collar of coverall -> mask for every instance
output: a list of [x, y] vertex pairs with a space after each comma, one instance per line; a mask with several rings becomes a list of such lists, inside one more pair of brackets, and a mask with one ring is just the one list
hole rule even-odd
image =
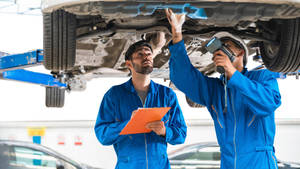
[[[132, 82], [132, 78], [130, 78], [125, 84], [125, 88], [129, 91], [133, 93], [137, 92], [136, 91]], [[156, 86], [152, 80], [150, 80], [150, 84], [148, 93], [155, 93], [157, 91], [157, 87]]]
[[[243, 68], [242, 72], [241, 72], [244, 76], [248, 71], [248, 69], [247, 68]], [[223, 74], [220, 75], [220, 80], [223, 81], [225, 77], [225, 75]], [[237, 69], [237, 71], [238, 71], [238, 70]]]

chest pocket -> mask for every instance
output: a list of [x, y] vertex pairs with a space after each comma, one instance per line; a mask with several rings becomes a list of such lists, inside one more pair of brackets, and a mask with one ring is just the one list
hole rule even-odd
[[120, 106], [116, 106], [116, 110], [115, 117], [116, 117], [121, 121], [125, 121], [130, 119], [133, 111], [137, 110], [140, 106], [139, 105], [138, 99], [133, 96], [129, 96], [132, 98], [128, 98], [132, 100], [128, 101], [130, 100], [123, 101], [125, 100], [119, 100], [118, 105]]

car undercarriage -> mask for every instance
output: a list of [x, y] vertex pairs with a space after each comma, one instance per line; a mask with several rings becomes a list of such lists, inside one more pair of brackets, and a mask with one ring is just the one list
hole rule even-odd
[[[168, 61], [170, 56], [168, 49], [168, 44], [171, 40], [170, 26], [164, 12], [165, 8], [170, 8], [176, 13], [186, 13], [186, 20], [183, 26], [183, 38], [192, 64], [205, 75], [210, 75], [215, 72], [215, 67], [212, 61], [212, 56], [203, 52], [202, 46], [204, 42], [217, 32], [226, 31], [238, 36], [245, 40], [251, 55], [260, 55], [264, 64], [269, 70], [279, 72], [293, 72], [299, 70], [300, 66], [300, 1], [294, 1], [289, 2], [279, 1], [250, 2], [242, 1], [229, 2], [203, 1], [105, 1], [80, 1], [50, 4], [46, 0], [43, 4], [44, 32], [44, 53], [45, 59], [44, 66], [56, 76], [64, 77], [71, 85], [71, 90], [81, 89], [77, 84], [81, 81], [79, 86], [83, 86], [85, 80], [97, 77], [120, 77], [129, 76], [129, 72], [125, 66], [124, 54], [129, 45], [141, 39], [148, 40], [157, 51], [154, 61], [154, 70], [151, 77], [169, 79]], [[84, 80], [80, 78], [84, 75]]]

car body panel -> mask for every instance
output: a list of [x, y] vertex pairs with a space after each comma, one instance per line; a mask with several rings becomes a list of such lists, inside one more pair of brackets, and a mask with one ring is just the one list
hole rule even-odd
[[[63, 7], [68, 6], [76, 5], [85, 3], [101, 1], [99, 0], [42, 0], [42, 4], [41, 5], [43, 12], [51, 12], [54, 10], [56, 10]], [[292, 4], [298, 6], [299, 6], [300, 0], [218, 0], [218, 2], [225, 2], [244, 3], [257, 3], [276, 4]], [[125, 2], [129, 2], [131, 1], [125, 0], [102, 0], [102, 2]], [[204, 0], [206, 1], [198, 0], [194, 0], [194, 2], [215, 2], [215, 0]], [[154, 2], [156, 1], [152, 1], [140, 0], [141, 1], [136, 1], [134, 2], [145, 3], [150, 2]], [[169, 3], [171, 2], [166, 0], [162, 0], [157, 2], [163, 2], [171, 4]]]
[[[212, 147], [216, 148], [219, 147], [217, 143], [213, 142], [198, 142], [200, 143], [189, 144], [191, 145], [186, 145], [180, 148], [174, 150], [168, 153], [168, 155], [170, 160], [171, 168], [178, 169], [202, 169], [200, 168], [207, 169], [220, 169], [220, 159], [210, 160], [206, 160], [200, 159], [204, 157], [199, 158], [194, 160], [187, 160], [188, 158], [187, 154], [190, 152], [194, 152], [195, 154], [203, 149], [207, 148]], [[280, 160], [278, 160], [278, 169], [300, 169], [300, 164], [298, 163], [288, 162], [284, 162]], [[181, 156], [185, 157], [180, 159], [182, 160], [175, 159]], [[193, 151], [193, 150], [197, 150], [198, 151]], [[189, 155], [192, 156], [194, 155]]]
[[20, 141], [10, 140], [0, 140], [0, 146], [4, 146], [6, 147], [8, 146], [12, 148], [13, 147], [21, 147], [30, 149], [38, 151], [46, 154], [57, 159], [59, 159], [71, 164], [79, 169], [97, 169], [99, 168], [94, 168], [87, 165], [78, 163], [67, 157], [53, 150], [42, 145], [29, 142]]

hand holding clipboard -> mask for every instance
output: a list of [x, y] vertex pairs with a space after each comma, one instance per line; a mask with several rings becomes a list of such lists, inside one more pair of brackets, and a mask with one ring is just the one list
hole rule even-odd
[[152, 130], [146, 128], [146, 124], [152, 122], [161, 120], [166, 113], [170, 110], [170, 107], [161, 107], [159, 108], [139, 108], [132, 117], [131, 119], [123, 129], [120, 133], [120, 135], [134, 134], [143, 133], [148, 133], [152, 131]]

